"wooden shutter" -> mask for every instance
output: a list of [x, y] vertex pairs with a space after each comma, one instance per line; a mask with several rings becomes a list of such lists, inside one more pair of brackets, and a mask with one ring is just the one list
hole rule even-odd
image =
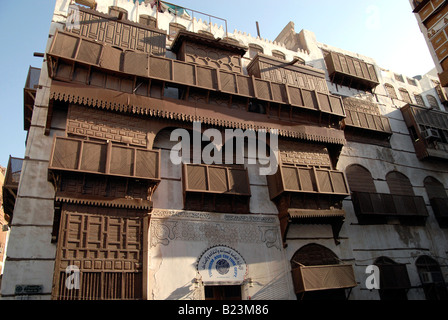
[[376, 188], [372, 177], [369, 171], [365, 168], [359, 165], [350, 165], [346, 170], [346, 175], [348, 182], [351, 191], [356, 192], [376, 193]]
[[404, 175], [399, 172], [391, 172], [386, 176], [386, 180], [390, 190], [390, 193], [394, 195], [402, 195], [413, 196], [415, 195], [411, 184], [408, 178]]
[[[53, 299], [83, 300], [142, 299], [143, 237], [143, 212], [138, 210], [107, 208], [62, 203], [62, 209], [55, 269]], [[80, 271], [80, 288], [68, 290], [65, 283], [68, 276], [65, 271], [70, 264], [78, 267]]]

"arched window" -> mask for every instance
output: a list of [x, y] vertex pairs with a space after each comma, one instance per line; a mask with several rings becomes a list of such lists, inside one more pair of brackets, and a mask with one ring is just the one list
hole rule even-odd
[[367, 169], [359, 165], [355, 164], [349, 166], [346, 170], [346, 175], [351, 192], [359, 192], [376, 193], [376, 189], [373, 178], [372, 179], [371, 173]]
[[427, 95], [426, 97], [428, 101], [430, 107], [438, 110], [440, 109], [439, 106], [439, 105], [436, 98], [435, 97], [431, 95]]
[[408, 272], [405, 264], [400, 264], [387, 257], [380, 257], [375, 260], [374, 265], [378, 266], [380, 273], [380, 287], [379, 292], [381, 300], [407, 300], [407, 289], [411, 288]]
[[391, 84], [387, 83], [384, 86], [388, 95], [391, 99], [398, 99], [395, 89]]
[[429, 199], [435, 216], [438, 221], [440, 227], [444, 228], [448, 227], [448, 197], [444, 186], [441, 182], [436, 179], [432, 177], [427, 177], [424, 181], [424, 185]]
[[186, 30], [186, 27], [178, 23], [170, 23], [169, 26], [169, 37], [170, 39], [174, 39], [179, 31], [182, 30]]
[[414, 97], [416, 101], [417, 105], [422, 106], [424, 106], [425, 108], [426, 105], [423, 98], [420, 94], [414, 94]]
[[259, 53], [264, 53], [264, 51], [262, 47], [256, 44], [251, 43], [250, 45], [249, 43], [249, 55], [250, 59], [252, 59]]
[[399, 88], [399, 90], [402, 100], [406, 102], [407, 103], [412, 103], [412, 102], [409, 92], [407, 90], [403, 88]]
[[291, 260], [291, 267], [294, 269], [301, 265], [308, 266], [331, 265], [335, 265], [340, 263], [339, 258], [329, 249], [321, 245], [317, 244], [308, 244], [297, 250]]
[[387, 174], [386, 179], [388, 185], [390, 190], [390, 193], [396, 195], [402, 195], [413, 196], [415, 195], [413, 189], [412, 185], [407, 177], [403, 174], [397, 171], [394, 171]]
[[448, 198], [444, 185], [439, 181], [436, 179], [432, 177], [426, 177], [424, 181], [424, 185], [429, 199], [440, 198]]
[[145, 25], [150, 26], [155, 28], [157, 23], [157, 19], [154, 17], [144, 14], [139, 16], [139, 23]]
[[279, 59], [286, 60], [286, 56], [283, 52], [276, 50], [272, 50], [272, 56]]
[[127, 20], [128, 18], [128, 14], [127, 10], [124, 9], [116, 6], [110, 6], [109, 9], [109, 15], [113, 16], [118, 18], [118, 20]]
[[425, 294], [427, 300], [448, 300], [448, 294], [447, 290], [441, 269], [437, 261], [428, 256], [425, 255], [420, 257], [416, 261], [416, 265], [417, 269]]

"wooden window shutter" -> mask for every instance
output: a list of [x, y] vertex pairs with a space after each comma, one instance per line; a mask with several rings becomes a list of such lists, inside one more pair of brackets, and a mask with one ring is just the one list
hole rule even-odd
[[407, 90], [403, 88], [399, 88], [399, 90], [402, 100], [408, 103], [412, 103], [412, 101], [410, 95]]
[[346, 175], [350, 189], [351, 191], [372, 193], [376, 193], [376, 188], [372, 177], [370, 172], [365, 168], [357, 164], [349, 166], [346, 170]]
[[386, 83], [385, 86], [384, 84], [387, 93], [391, 99], [398, 99], [396, 92], [394, 88], [391, 84]]
[[435, 97], [431, 95], [427, 95], [427, 99], [430, 106], [431, 107], [435, 109], [440, 109], [439, 106], [439, 105], [436, 98]]
[[395, 172], [391, 172], [386, 176], [386, 180], [390, 190], [390, 193], [396, 195], [402, 195], [413, 196], [415, 195], [413, 189], [412, 185], [407, 177], [403, 174], [399, 172], [393, 171]]

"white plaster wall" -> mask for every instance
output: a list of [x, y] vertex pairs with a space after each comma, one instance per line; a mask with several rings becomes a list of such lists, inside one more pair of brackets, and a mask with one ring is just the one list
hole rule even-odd
[[[149, 298], [157, 300], [169, 299], [203, 299], [203, 284], [196, 285], [196, 279], [200, 279], [196, 269], [196, 265], [202, 253], [213, 246], [220, 245], [229, 246], [238, 252], [244, 259], [248, 267], [248, 272], [244, 282], [233, 283], [237, 285], [242, 285], [242, 299], [295, 299], [289, 266], [285, 264], [285, 258], [281, 243], [278, 221], [276, 217], [261, 215], [257, 215], [252, 222], [242, 222], [238, 220], [242, 215], [235, 215], [166, 210], [155, 210], [152, 215], [150, 230]], [[219, 286], [220, 281], [212, 283]]]

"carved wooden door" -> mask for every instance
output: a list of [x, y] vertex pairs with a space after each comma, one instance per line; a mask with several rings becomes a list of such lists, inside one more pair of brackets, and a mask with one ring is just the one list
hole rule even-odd
[[[53, 287], [53, 298], [64, 300], [111, 300], [142, 299], [142, 271], [143, 267], [142, 248], [143, 218], [137, 210], [105, 208], [64, 203], [62, 209]], [[74, 273], [67, 273], [69, 266], [75, 266], [79, 269], [78, 278], [70, 279], [67, 285], [67, 279]], [[78, 287], [74, 284], [79, 278]]]

